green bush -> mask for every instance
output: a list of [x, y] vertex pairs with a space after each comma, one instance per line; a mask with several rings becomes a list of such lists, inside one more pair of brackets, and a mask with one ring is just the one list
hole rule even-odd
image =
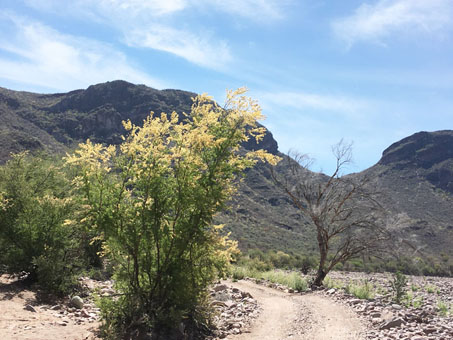
[[368, 300], [374, 298], [375, 293], [374, 290], [373, 286], [367, 281], [366, 281], [362, 283], [364, 284], [355, 285], [357, 284], [348, 284], [345, 288], [346, 292], [353, 295], [358, 298], [361, 299], [366, 299]]
[[405, 305], [408, 307], [418, 308], [422, 307], [424, 303], [423, 301], [423, 297], [421, 297], [415, 298], [413, 293], [411, 292], [407, 292], [404, 297]]
[[335, 288], [336, 289], [340, 289], [344, 286], [342, 282], [335, 280], [332, 279], [328, 276], [327, 275], [323, 282], [324, 287], [327, 289]]
[[440, 300], [439, 302], [438, 300], [437, 308], [440, 315], [445, 317], [451, 314], [451, 306], [450, 306], [445, 302]]
[[400, 303], [401, 303], [406, 294], [407, 288], [407, 277], [403, 274], [401, 272], [397, 271], [394, 275], [393, 277], [393, 281], [391, 283], [394, 297], [394, 301], [399, 304]]
[[0, 255], [0, 264], [4, 266], [9, 273], [27, 272], [29, 282], [38, 282], [42, 288], [49, 292], [59, 294], [67, 293], [75, 282], [74, 273], [79, 264], [75, 263], [78, 256], [77, 230], [68, 222], [73, 212], [73, 201], [68, 197], [69, 183], [57, 162], [44, 156], [33, 157], [24, 152], [13, 156], [5, 165], [0, 168], [0, 244], [2, 248]]

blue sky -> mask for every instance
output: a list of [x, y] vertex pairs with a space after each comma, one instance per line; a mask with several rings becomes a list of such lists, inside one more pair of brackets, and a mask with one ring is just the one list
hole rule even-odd
[[453, 0], [227, 0], [2, 0], [0, 4], [0, 87], [46, 93], [68, 91], [111, 80], [121, 79], [161, 89], [174, 88], [211, 94], [219, 103], [223, 101], [225, 90], [245, 86], [250, 89], [249, 94], [260, 102], [267, 119], [264, 123], [274, 135], [283, 153], [291, 149], [311, 155], [317, 160], [312, 170], [330, 172], [334, 164], [329, 148], [342, 138], [354, 143], [354, 164], [348, 172], [360, 171], [376, 163], [384, 149], [394, 142], [416, 132], [453, 128]]

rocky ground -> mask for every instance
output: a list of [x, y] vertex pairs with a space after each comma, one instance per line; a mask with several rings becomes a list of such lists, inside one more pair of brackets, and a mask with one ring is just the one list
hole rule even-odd
[[212, 300], [211, 305], [215, 308], [216, 312], [214, 319], [214, 322], [216, 326], [213, 339], [222, 339], [231, 334], [239, 334], [249, 332], [249, 328], [252, 321], [260, 314], [261, 308], [251, 294], [234, 287], [225, 283], [220, 283], [212, 287], [210, 295]]
[[[322, 328], [324, 320], [334, 319], [334, 315], [320, 316], [316, 322], [308, 314], [317, 310], [317, 306], [311, 306], [317, 295], [325, 301], [332, 301], [354, 311], [365, 327], [360, 333], [363, 339], [439, 340], [453, 339], [453, 278], [421, 277], [408, 276], [408, 282], [406, 286], [407, 296], [397, 305], [393, 300], [391, 284], [393, 278], [391, 274], [375, 274], [332, 272], [326, 282], [329, 288], [312, 292], [296, 292], [283, 286], [265, 281], [253, 280], [253, 284], [270, 287], [279, 292], [281, 298], [297, 302], [300, 310], [294, 311], [292, 318], [300, 325], [300, 329], [294, 329], [286, 335], [288, 339], [301, 338], [307, 329], [316, 333], [317, 328]], [[106, 296], [115, 294], [111, 281], [97, 281], [87, 278], [80, 278], [84, 293], [79, 296], [51, 302], [42, 302], [36, 291], [27, 289], [18, 282], [6, 276], [0, 276], [0, 333], [4, 339], [33, 340], [45, 339], [90, 340], [98, 339], [97, 334], [99, 327], [99, 310], [94, 303], [93, 293]], [[239, 285], [229, 282], [219, 282], [210, 289], [211, 305], [215, 309], [214, 322], [216, 326], [212, 339], [248, 339], [255, 322], [263, 313], [263, 307], [270, 309], [261, 303], [259, 293], [255, 288], [254, 294], [250, 294], [246, 284]], [[373, 297], [368, 300], [360, 299], [344, 290], [347, 285], [363, 286], [366, 282], [371, 289]], [[293, 312], [282, 310], [287, 314]], [[318, 305], [322, 300], [316, 300]]]
[[[364, 319], [369, 323], [368, 330], [366, 335], [367, 339], [399, 339], [416, 340], [453, 339], [453, 278], [407, 276], [408, 282], [406, 286], [407, 294], [398, 305], [393, 301], [394, 297], [391, 285], [394, 277], [390, 274], [375, 274], [332, 272], [330, 276], [329, 285], [337, 288], [326, 289], [318, 293], [325, 295], [349, 305]], [[352, 295], [337, 287], [354, 284], [360, 286], [366, 283], [370, 285], [374, 296], [370, 300], [358, 299]]]

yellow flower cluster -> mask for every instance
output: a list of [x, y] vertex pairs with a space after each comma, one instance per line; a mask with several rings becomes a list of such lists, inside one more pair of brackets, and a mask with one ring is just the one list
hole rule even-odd
[[0, 209], [2, 210], [6, 210], [6, 209], [8, 205], [8, 199], [5, 198], [3, 193], [1, 191], [0, 193]]

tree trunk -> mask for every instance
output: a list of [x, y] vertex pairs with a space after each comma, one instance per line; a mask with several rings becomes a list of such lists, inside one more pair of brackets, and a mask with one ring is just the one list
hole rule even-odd
[[325, 239], [323, 233], [323, 229], [320, 225], [316, 224], [317, 228], [317, 237], [320, 254], [320, 260], [317, 273], [315, 279], [312, 284], [312, 287], [318, 287], [322, 286], [322, 283], [328, 272], [325, 268], [328, 252], [328, 239]]
[[323, 281], [325, 278], [327, 274], [321, 267], [319, 267], [314, 281], [313, 282], [311, 286], [315, 288], [322, 286]]

